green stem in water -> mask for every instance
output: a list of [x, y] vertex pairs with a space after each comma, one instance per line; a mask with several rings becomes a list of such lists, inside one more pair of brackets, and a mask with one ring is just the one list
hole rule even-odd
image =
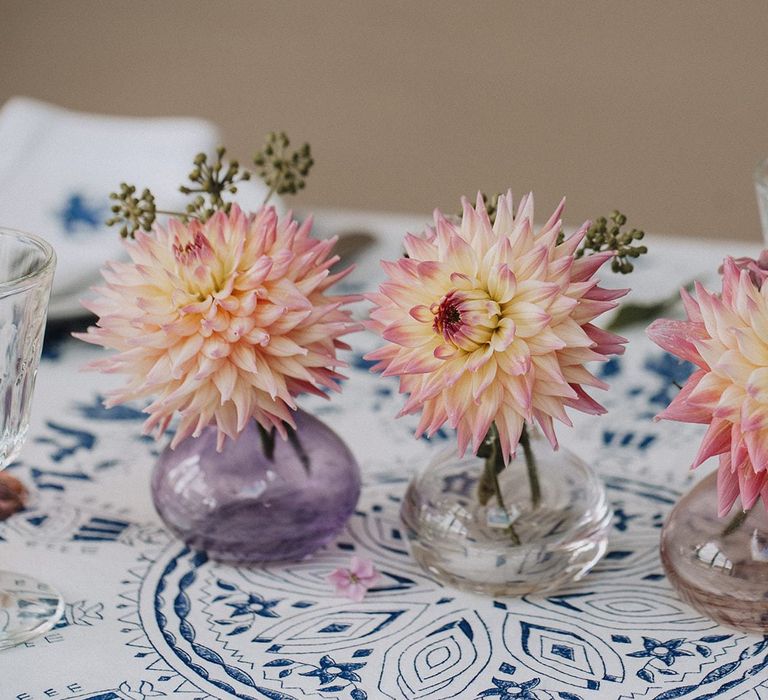
[[729, 522], [723, 530], [721, 534], [722, 537], [726, 537], [732, 534], [738, 530], [746, 520], [750, 513], [751, 509], [747, 510], [740, 510]]
[[520, 443], [523, 447], [531, 493], [531, 499], [534, 509], [539, 506], [541, 499], [541, 490], [538, 475], [538, 471], [535, 456], [531, 447], [527, 428], [524, 424], [520, 438]]
[[265, 456], [269, 461], [274, 461], [275, 437], [275, 432], [274, 428], [268, 431], [259, 423], [257, 423], [262, 445], [262, 449]]
[[308, 475], [310, 472], [310, 459], [301, 442], [296, 431], [290, 425], [286, 424], [286, 428], [289, 442], [293, 448], [302, 465], [307, 473]]
[[[485, 506], [491, 495], [495, 496], [499, 508], [508, 514], [497, 475], [505, 468], [497, 427], [493, 423], [481, 447], [478, 451], [478, 456], [485, 458], [484, 471], [478, 487], [478, 497], [481, 504]], [[506, 529], [515, 546], [522, 544], [511, 522]]]

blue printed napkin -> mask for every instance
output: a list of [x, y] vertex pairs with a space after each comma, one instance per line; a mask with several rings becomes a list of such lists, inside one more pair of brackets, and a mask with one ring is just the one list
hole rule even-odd
[[[79, 113], [28, 98], [14, 97], [0, 109], [0, 225], [39, 234], [52, 243], [57, 252], [58, 262], [50, 311], [50, 317], [64, 317], [81, 312], [79, 302], [89, 287], [99, 281], [98, 270], [105, 260], [123, 256], [117, 229], [105, 227], [104, 220], [111, 215], [109, 193], [118, 189], [121, 182], [136, 184], [137, 188], [150, 187], [162, 209], [183, 211], [187, 200], [178, 191], [179, 184], [185, 181], [195, 154], [201, 151], [210, 152], [220, 143], [219, 130], [210, 122], [193, 118], [140, 118]], [[250, 182], [238, 198], [244, 206], [258, 206], [266, 190], [262, 182]]]

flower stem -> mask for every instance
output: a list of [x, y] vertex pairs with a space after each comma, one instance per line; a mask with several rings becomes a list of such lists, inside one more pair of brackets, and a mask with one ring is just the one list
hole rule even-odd
[[174, 217], [182, 219], [189, 218], [196, 219], [200, 218], [196, 215], [192, 214], [188, 212], [182, 212], [170, 210], [156, 209], [155, 213]]
[[[492, 424], [477, 456], [484, 457], [484, 472], [479, 484], [478, 496], [481, 504], [485, 505], [489, 499], [491, 494], [495, 496], [498, 507], [508, 515], [498, 477], [499, 473], [506, 467], [503, 457], [497, 427]], [[512, 541], [516, 546], [522, 544], [511, 522], [506, 529]]]
[[740, 510], [729, 522], [723, 530], [721, 534], [722, 537], [726, 537], [737, 531], [746, 520], [750, 513], [751, 509], [747, 510]]
[[265, 207], [275, 193], [276, 192], [279, 181], [274, 184], [270, 188], [262, 202], [261, 207]]
[[520, 443], [523, 447], [531, 493], [531, 500], [534, 508], [538, 507], [541, 500], [541, 490], [538, 475], [538, 471], [535, 456], [531, 447], [527, 428], [524, 424], [520, 439]]
[[270, 461], [274, 461], [275, 436], [275, 432], [274, 428], [268, 431], [259, 423], [257, 423], [262, 445], [262, 450], [266, 458]]
[[301, 442], [295, 429], [293, 429], [290, 425], [286, 424], [288, 439], [307, 474], [310, 472], [310, 459]]

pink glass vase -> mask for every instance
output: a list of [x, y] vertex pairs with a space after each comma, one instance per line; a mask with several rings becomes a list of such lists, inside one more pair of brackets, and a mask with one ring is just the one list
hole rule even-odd
[[717, 476], [715, 472], [700, 482], [680, 500], [668, 517], [661, 534], [661, 558], [669, 580], [683, 599], [703, 614], [719, 623], [745, 631], [768, 633], [768, 514], [761, 503], [757, 504], [740, 524], [732, 519], [739, 515], [738, 504], [727, 518], [717, 518]]

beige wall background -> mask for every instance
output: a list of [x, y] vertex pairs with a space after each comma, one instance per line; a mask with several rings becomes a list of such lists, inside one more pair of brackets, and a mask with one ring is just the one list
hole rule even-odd
[[456, 210], [459, 196], [479, 190], [535, 191], [541, 217], [566, 193], [571, 225], [618, 207], [645, 230], [702, 237], [760, 238], [752, 180], [754, 165], [768, 153], [768, 2], [437, 2], [327, 2], [0, 0], [0, 102], [19, 93], [81, 110], [136, 115], [197, 115], [220, 124], [232, 153], [245, 160], [260, 145], [267, 130], [284, 129], [297, 141], [310, 140], [317, 164], [300, 204], [424, 213], [436, 206]]

